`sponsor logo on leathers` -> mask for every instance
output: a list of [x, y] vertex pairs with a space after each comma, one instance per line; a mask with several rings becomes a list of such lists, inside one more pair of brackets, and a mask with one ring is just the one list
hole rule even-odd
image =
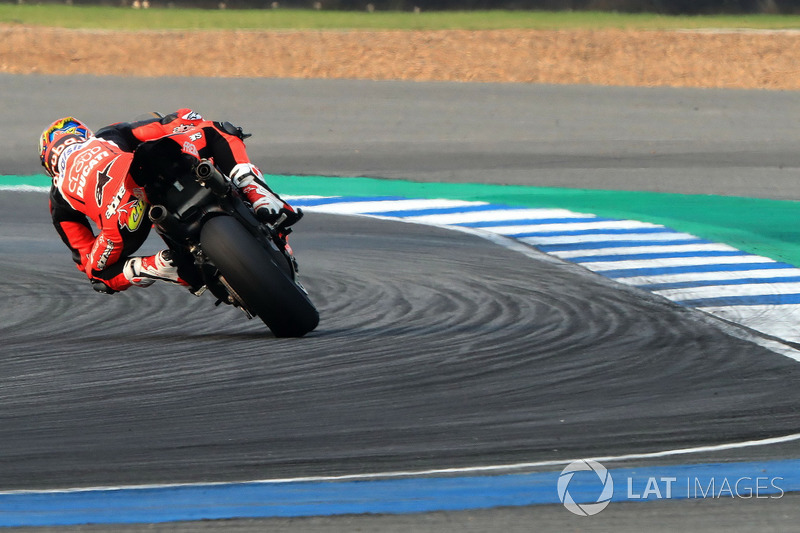
[[87, 180], [90, 174], [99, 163], [105, 158], [110, 156], [109, 152], [105, 151], [102, 147], [96, 146], [78, 154], [73, 162], [68, 174], [68, 191], [83, 199]]
[[196, 121], [200, 121], [202, 120], [202, 116], [198, 113], [194, 111], [189, 111], [189, 112], [181, 117], [183, 120]]
[[133, 232], [139, 228], [144, 217], [146, 207], [146, 203], [140, 200], [134, 200], [125, 204], [118, 209], [119, 223], [121, 228]]
[[93, 258], [98, 250], [105, 245], [105, 247], [102, 253], [96, 263], [96, 270], [102, 270], [106, 267], [108, 260], [114, 249], [114, 243], [106, 238], [101, 234], [96, 241], [91, 254], [90, 257]]
[[146, 195], [144, 189], [140, 187], [135, 187], [131, 189], [131, 193], [138, 199], [145, 201], [147, 200]]
[[62, 155], [69, 145], [83, 144], [84, 140], [74, 137], [65, 140], [57, 146], [52, 149], [49, 160], [51, 169], [60, 168], [59, 173], [63, 172], [63, 168], [64, 164], [60, 164]]
[[117, 159], [118, 158], [114, 158], [102, 171], [98, 171], [97, 176], [97, 181], [95, 193], [95, 197], [96, 203], [98, 207], [102, 207], [102, 203], [103, 195], [105, 187], [112, 179], [109, 173], [112, 166]]
[[112, 200], [109, 204], [106, 210], [105, 215], [106, 219], [110, 219], [116, 213], [119, 206], [122, 200], [126, 195], [127, 191], [124, 185], [122, 185], [114, 196]]
[[188, 154], [192, 155], [199, 158], [199, 153], [197, 147], [189, 141], [185, 141], [183, 147], [183, 151]]
[[59, 184], [63, 178], [69, 156], [83, 147], [86, 142], [78, 144], [67, 144], [57, 147], [53, 152], [58, 152], [56, 155], [58, 163], [57, 176], [59, 176]]

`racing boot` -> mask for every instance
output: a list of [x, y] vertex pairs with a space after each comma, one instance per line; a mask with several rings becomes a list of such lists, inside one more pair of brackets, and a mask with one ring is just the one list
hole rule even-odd
[[251, 205], [254, 212], [259, 220], [266, 222], [276, 219], [282, 209], [288, 206], [266, 186], [263, 176], [258, 168], [248, 163], [237, 164], [230, 172], [230, 178], [233, 183], [242, 193]]
[[126, 278], [134, 285], [141, 287], [147, 287], [153, 284], [155, 281], [160, 280], [183, 286], [190, 286], [187, 282], [180, 278], [178, 274], [178, 269], [173, 260], [170, 250], [163, 250], [153, 256], [139, 257], [133, 257], [127, 260], [123, 268], [123, 272]]

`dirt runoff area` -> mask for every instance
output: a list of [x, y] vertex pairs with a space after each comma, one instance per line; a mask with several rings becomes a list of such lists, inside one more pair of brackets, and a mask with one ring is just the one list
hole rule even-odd
[[384, 80], [504, 82], [630, 86], [669, 86], [800, 90], [800, 31], [723, 31], [711, 32], [595, 30], [397, 31], [225, 31], [111, 32], [0, 25], [0, 73], [85, 74], [136, 76], [268, 77], [273, 78], [338, 78]]

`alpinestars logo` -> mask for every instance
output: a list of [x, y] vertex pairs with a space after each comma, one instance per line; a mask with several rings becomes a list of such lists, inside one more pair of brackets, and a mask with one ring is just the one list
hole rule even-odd
[[198, 120], [202, 120], [202, 116], [198, 113], [193, 111], [191, 111], [182, 116], [181, 118], [185, 120], [193, 121]]
[[[613, 480], [610, 474], [604, 466], [594, 460], [579, 460], [571, 463], [565, 467], [558, 479], [557, 487], [559, 499], [570, 512], [580, 516], [591, 516], [597, 514], [607, 507], [613, 495], [614, 487]], [[603, 487], [595, 503], [585, 503], [579, 504], [575, 502], [569, 491], [569, 484], [576, 472], [587, 471], [594, 472], [598, 478], [598, 488]]]
[[104, 190], [105, 186], [110, 182], [112, 178], [109, 174], [110, 169], [116, 160], [116, 158], [110, 162], [102, 171], [98, 171], [97, 176], [97, 181], [95, 193], [95, 197], [96, 203], [98, 207], [102, 207], [102, 202]]

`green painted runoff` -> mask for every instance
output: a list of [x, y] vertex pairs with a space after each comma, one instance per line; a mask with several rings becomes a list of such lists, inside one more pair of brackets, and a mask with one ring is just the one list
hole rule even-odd
[[[744, 251], [800, 266], [800, 202], [713, 195], [698, 195], [516, 186], [466, 183], [428, 183], [387, 179], [266, 175], [267, 180], [273, 189], [284, 195], [357, 196], [394, 196], [460, 199], [526, 207], [555, 207], [612, 218], [627, 219], [656, 223], [709, 240], [728, 244]], [[49, 179], [45, 176], [0, 176], [0, 185], [22, 185], [49, 186]]]

